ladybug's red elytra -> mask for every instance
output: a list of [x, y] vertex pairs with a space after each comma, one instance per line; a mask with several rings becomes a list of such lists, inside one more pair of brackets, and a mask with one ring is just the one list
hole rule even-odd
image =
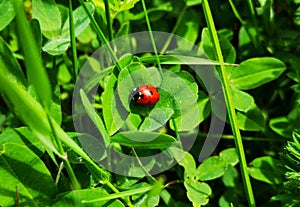
[[133, 89], [131, 93], [131, 96], [134, 102], [137, 104], [145, 106], [151, 106], [157, 103], [160, 97], [160, 95], [158, 91], [154, 86], [148, 84], [144, 84], [140, 86]]

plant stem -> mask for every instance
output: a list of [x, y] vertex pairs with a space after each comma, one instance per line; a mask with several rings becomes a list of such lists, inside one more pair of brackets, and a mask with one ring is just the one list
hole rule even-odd
[[150, 21], [148, 15], [148, 13], [145, 2], [144, 0], [141, 0], [142, 5], [145, 16], [145, 18], [147, 25], [150, 37], [154, 52], [156, 59], [156, 60], [158, 67], [161, 77], [162, 79], [163, 77], [163, 72], [161, 66], [160, 61], [157, 50], [155, 42], [152, 31]]
[[235, 142], [236, 148], [240, 163], [242, 176], [245, 190], [249, 206], [253, 207], [256, 206], [253, 193], [251, 184], [248, 172], [246, 159], [242, 141], [242, 138], [240, 133], [233, 101], [227, 74], [226, 70], [224, 64], [223, 66], [224, 60], [222, 54], [221, 49], [218, 38], [210, 8], [207, 0], [203, 0], [202, 4], [205, 16], [208, 26], [214, 45], [217, 59], [222, 65], [218, 67], [218, 71], [223, 87], [224, 95], [228, 112], [229, 119], [231, 126]]
[[160, 52], [160, 54], [164, 54], [168, 47], [173, 37], [173, 35], [177, 30], [182, 21], [187, 8], [186, 5], [181, 12], [176, 22], [175, 26], [174, 26], [170, 35], [164, 45]]
[[108, 0], [104, 0], [105, 7], [105, 11], [107, 24], [107, 28], [109, 41], [112, 41], [113, 37], [112, 32], [112, 25], [110, 13], [109, 3]]
[[258, 25], [257, 23], [255, 11], [253, 5], [252, 0], [247, 0], [248, 5], [250, 12], [252, 22], [254, 27], [257, 32], [258, 32]]
[[60, 154], [65, 154], [65, 159], [63, 161], [65, 167], [67, 171], [74, 188], [74, 189], [78, 190], [81, 189], [80, 183], [79, 182], [76, 177], [71, 165], [68, 159], [67, 155], [64, 151], [61, 141], [58, 137], [54, 127], [53, 126], [52, 119], [51, 119], [49, 114], [47, 113], [48, 122], [49, 122], [52, 132], [53, 132], [54, 142], [56, 145]]
[[145, 173], [150, 179], [151, 181], [155, 182], [156, 180], [147, 170], [143, 165], [143, 164], [140, 160], [134, 148], [135, 147], [131, 147], [133, 154], [136, 158], [138, 162], [139, 166], [140, 165], [142, 169]]
[[104, 34], [100, 28], [92, 15], [89, 11], [87, 7], [83, 1], [84, 0], [79, 0], [80, 4], [82, 5], [92, 24], [99, 39], [105, 44], [107, 48], [109, 53], [110, 53], [112, 59], [119, 71], [121, 71], [122, 67], [120, 65], [118, 61], [118, 59], [113, 50], [109, 42], [106, 38]]
[[[275, 138], [261, 137], [244, 136], [241, 138], [246, 141], [253, 141], [270, 142], [280, 142], [284, 143], [286, 141], [279, 138]], [[224, 136], [224, 133], [221, 137], [221, 139], [228, 139], [226, 140], [234, 139], [234, 136], [229, 134], [225, 134]], [[199, 137], [203, 138], [207, 137], [207, 133], [199, 133], [198, 136]], [[210, 136], [213, 138], [219, 138], [219, 137], [217, 134], [216, 136], [212, 135]]]
[[72, 50], [73, 66], [73, 78], [74, 82], [76, 81], [78, 74], [78, 70], [79, 66], [77, 58], [76, 41], [75, 36], [75, 32], [73, 16], [72, 0], [69, 0], [69, 18], [70, 30], [71, 46]]
[[[256, 19], [255, 10], [254, 12], [252, 1], [250, 0], [246, 1], [248, 2], [248, 6], [250, 11], [251, 19], [254, 29], [254, 30], [249, 26], [252, 26], [248, 24], [247, 21], [243, 20], [236, 7], [234, 3], [233, 4], [233, 0], [229, 0], [229, 2], [233, 11], [235, 15], [241, 23], [245, 29], [255, 48], [259, 48], [260, 46], [259, 39], [258, 39], [256, 34], [258, 34], [258, 25]], [[255, 33], [252, 32], [255, 31]]]
[[247, 24], [246, 23], [242, 18], [237, 9], [235, 5], [232, 0], [229, 0], [229, 2], [233, 11], [234, 15], [235, 13], [236, 18], [238, 18], [238, 19], [241, 23], [243, 25]]

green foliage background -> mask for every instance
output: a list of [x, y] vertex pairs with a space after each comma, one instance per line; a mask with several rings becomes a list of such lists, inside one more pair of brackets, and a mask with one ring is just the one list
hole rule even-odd
[[[299, 182], [300, 79], [300, 17], [300, 2], [296, 0], [275, 1], [269, 0], [246, 1], [238, 0], [219, 1], [183, 0], [174, 1], [168, 0], [143, 1], [135, 0], [75, 1], [47, 0], [2, 0], [0, 4], [0, 133], [0, 206], [223, 206], [298, 206], [300, 202], [298, 189]], [[210, 99], [200, 79], [174, 57], [156, 53], [136, 56], [128, 53], [119, 59], [114, 55], [113, 47], [109, 49], [116, 63], [113, 67], [103, 68], [89, 56], [101, 46], [118, 37], [139, 31], [162, 31], [178, 35], [198, 46], [209, 59], [222, 83], [229, 117], [221, 140], [213, 155], [200, 164], [197, 160], [199, 149], [205, 139], [211, 114]], [[98, 160], [107, 159], [107, 153], [101, 153], [109, 143], [122, 152], [141, 157], [165, 149], [175, 142], [177, 147], [170, 147], [166, 156], [174, 157], [178, 164], [161, 174], [154, 176], [139, 170], [143, 167], [146, 172], [163, 163], [152, 160], [144, 166], [130, 166], [131, 178], [112, 173], [99, 166], [86, 153], [78, 141], [81, 136], [94, 140], [93, 136], [74, 132], [72, 112], [72, 97], [79, 70], [86, 61], [97, 73], [94, 84], [100, 86], [93, 105], [89, 101], [86, 90], [80, 90], [80, 97], [91, 124], [103, 136], [104, 144], [99, 147]], [[128, 94], [136, 81], [140, 83], [148, 82], [160, 88], [161, 99], [152, 109], [128, 105]], [[195, 133], [194, 127], [200, 125], [195, 146], [188, 153], [180, 148], [180, 132]], [[190, 55], [182, 57], [188, 63], [203, 65], [207, 63], [196, 54], [189, 54], [190, 48], [181, 41], [176, 43], [178, 49]], [[121, 104], [129, 113], [125, 120], [110, 109], [115, 98], [114, 91], [117, 87]], [[166, 72], [162, 72], [160, 64], [176, 75], [178, 84], [185, 93], [176, 96], [177, 102], [170, 98], [170, 92], [177, 90]], [[131, 75], [134, 71], [141, 75], [139, 79], [125, 84], [121, 81]], [[144, 141], [154, 135], [159, 135], [156, 139], [142, 144], [125, 138], [129, 136]], [[194, 109], [198, 115], [193, 117], [187, 99], [197, 103]], [[161, 52], [168, 51], [168, 41]], [[180, 126], [181, 122], [188, 124]]]

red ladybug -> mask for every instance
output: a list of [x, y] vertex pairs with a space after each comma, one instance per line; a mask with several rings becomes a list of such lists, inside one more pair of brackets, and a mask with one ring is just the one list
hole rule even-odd
[[154, 86], [148, 84], [144, 84], [140, 86], [133, 89], [131, 93], [131, 96], [135, 103], [140, 105], [147, 106], [151, 106], [157, 103], [160, 97], [160, 95], [158, 91]]

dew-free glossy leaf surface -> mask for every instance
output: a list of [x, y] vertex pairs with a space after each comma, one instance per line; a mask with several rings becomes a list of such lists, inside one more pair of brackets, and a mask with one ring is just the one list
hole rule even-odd
[[246, 90], [253, 89], [273, 80], [277, 78], [284, 72], [286, 68], [284, 63], [276, 58], [268, 57], [264, 57], [260, 58], [252, 58], [244, 61], [237, 67], [233, 69], [231, 74], [230, 81], [235, 87], [242, 90]]

